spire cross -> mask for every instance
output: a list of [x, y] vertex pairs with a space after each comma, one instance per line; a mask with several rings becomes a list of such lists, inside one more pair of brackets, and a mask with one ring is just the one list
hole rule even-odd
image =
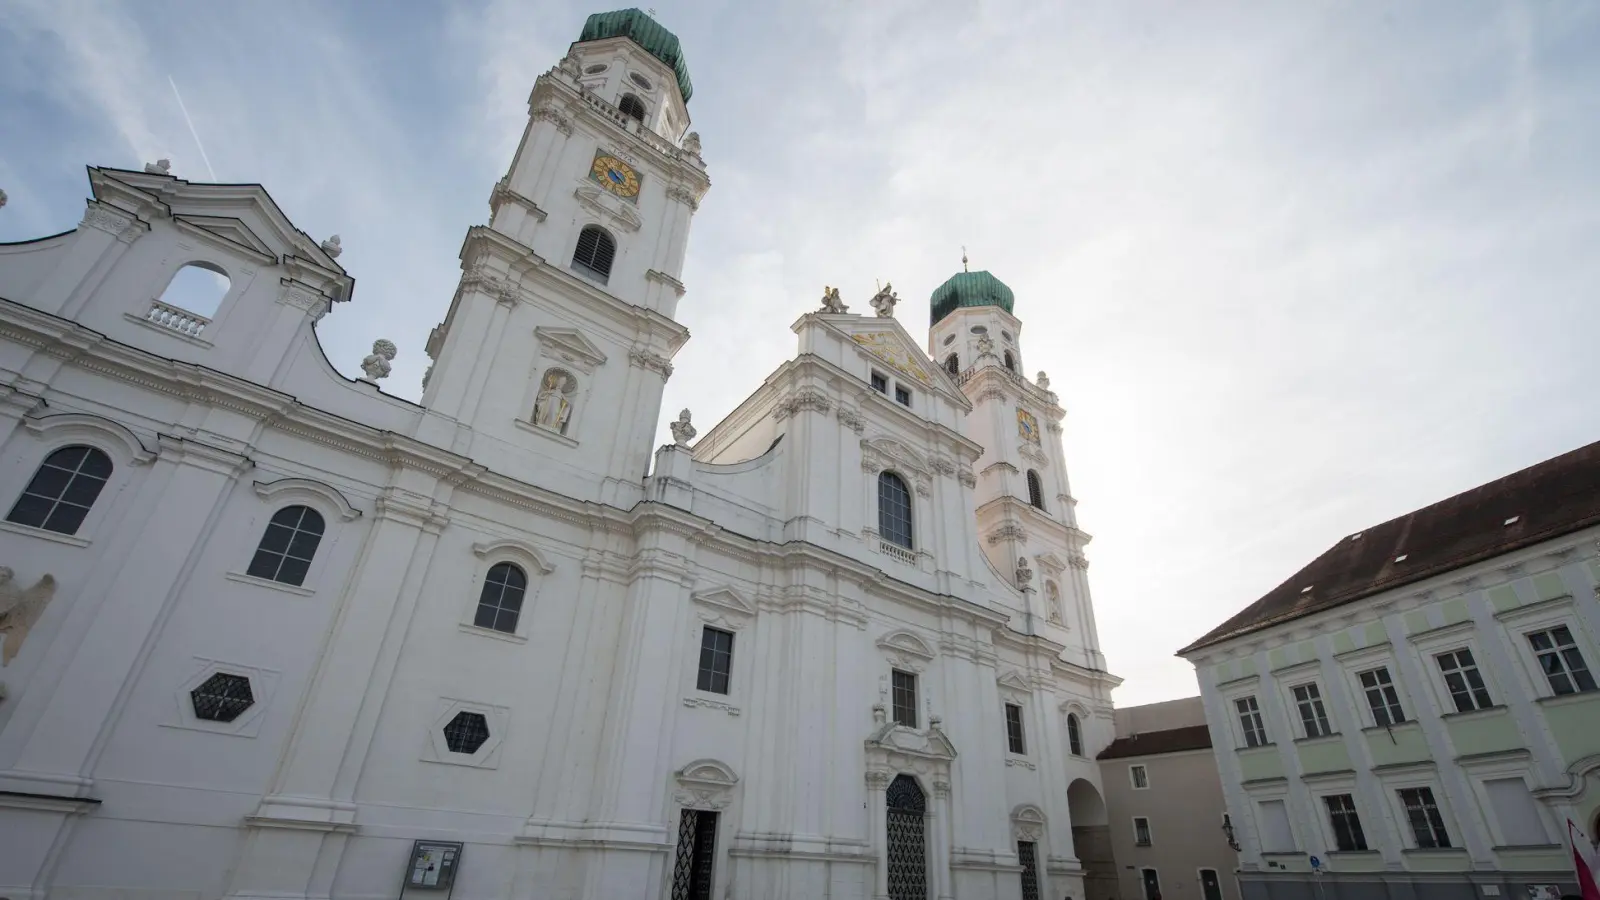
[[963, 244], [962, 249], [962, 255], [963, 271], [968, 273], [968, 258], [965, 246]]

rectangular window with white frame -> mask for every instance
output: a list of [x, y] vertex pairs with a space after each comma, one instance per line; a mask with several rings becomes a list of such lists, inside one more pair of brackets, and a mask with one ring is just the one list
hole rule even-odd
[[1266, 745], [1268, 742], [1260, 708], [1254, 695], [1235, 698], [1234, 703], [1245, 747], [1252, 748]]
[[1466, 646], [1434, 655], [1435, 660], [1451, 700], [1457, 712], [1469, 712], [1494, 706], [1491, 697], [1471, 649]]
[[1569, 627], [1562, 624], [1528, 633], [1525, 636], [1551, 692], [1556, 696], [1597, 690], [1596, 681]]
[[1010, 753], [1018, 755], [1026, 755], [1026, 747], [1021, 704], [1007, 703], [1004, 706], [1008, 749]]
[[1266, 799], [1256, 802], [1257, 822], [1257, 831], [1263, 853], [1275, 853], [1294, 852], [1297, 847], [1285, 799]]
[[1133, 821], [1135, 841], [1136, 846], [1145, 847], [1152, 846], [1152, 839], [1149, 819], [1146, 817], [1134, 817]]
[[1380, 666], [1357, 673], [1357, 679], [1361, 687], [1375, 726], [1391, 726], [1405, 721], [1405, 716], [1397, 690], [1386, 666]]
[[895, 669], [891, 673], [891, 694], [893, 720], [898, 725], [908, 728], [916, 729], [918, 724], [917, 707], [917, 675]]
[[1537, 804], [1531, 794], [1524, 778], [1520, 775], [1515, 777], [1486, 778], [1482, 783], [1484, 795], [1488, 801], [1498, 839], [1502, 846], [1541, 846], [1551, 843]]
[[1352, 793], [1325, 795], [1323, 801], [1326, 808], [1335, 843], [1335, 849], [1345, 852], [1363, 851], [1369, 850]]
[[1293, 686], [1291, 691], [1302, 726], [1305, 738], [1316, 738], [1333, 734], [1319, 687], [1315, 681]]
[[1397, 789], [1397, 795], [1411, 833], [1414, 847], [1420, 849], [1442, 849], [1452, 847], [1440, 808], [1437, 804], [1431, 787], [1422, 786]]
[[1143, 790], [1149, 788], [1149, 780], [1146, 766], [1142, 765], [1131, 765], [1129, 769], [1132, 788], [1136, 790]]

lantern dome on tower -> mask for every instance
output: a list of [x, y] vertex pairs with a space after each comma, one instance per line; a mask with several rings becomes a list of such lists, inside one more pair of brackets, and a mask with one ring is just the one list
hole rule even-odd
[[930, 298], [931, 325], [935, 325], [958, 308], [969, 307], [996, 306], [1011, 314], [1014, 304], [1014, 295], [1011, 289], [987, 271], [964, 271], [956, 274], [934, 290]]
[[628, 38], [673, 70], [684, 104], [688, 102], [692, 94], [692, 84], [683, 51], [678, 37], [666, 29], [644, 12], [636, 7], [616, 11], [592, 14], [588, 17], [578, 40], [579, 43], [618, 37]]

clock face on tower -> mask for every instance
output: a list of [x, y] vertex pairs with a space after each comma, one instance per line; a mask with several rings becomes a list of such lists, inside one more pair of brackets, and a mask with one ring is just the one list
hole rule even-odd
[[616, 157], [602, 151], [597, 151], [590, 170], [590, 178], [615, 195], [635, 202], [640, 190], [640, 177], [631, 166]]

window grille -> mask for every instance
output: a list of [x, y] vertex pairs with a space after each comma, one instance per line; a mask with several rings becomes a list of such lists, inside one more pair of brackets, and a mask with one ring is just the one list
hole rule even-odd
[[950, 376], [958, 376], [960, 373], [958, 354], [952, 353], [946, 358], [945, 365], [946, 370]]
[[1159, 880], [1157, 870], [1153, 868], [1143, 868], [1141, 872], [1144, 895], [1145, 900], [1157, 900], [1161, 896]]
[[1008, 747], [1009, 751], [1014, 754], [1024, 755], [1026, 751], [1025, 739], [1023, 727], [1022, 706], [1008, 703], [1004, 707]]
[[686, 809], [681, 811], [675, 865], [670, 900], [712, 900], [716, 833], [719, 813], [710, 811]]
[[916, 728], [918, 720], [917, 711], [917, 675], [893, 669], [892, 674], [892, 713], [895, 724], [910, 728]]
[[491, 567], [485, 578], [474, 620], [474, 625], [507, 633], [516, 632], [527, 583], [526, 576], [520, 568], [510, 563], [501, 562]]
[[1252, 695], [1234, 700], [1237, 709], [1246, 747], [1256, 747], [1265, 745], [1267, 741], [1262, 718], [1256, 698]]
[[443, 727], [447, 746], [451, 752], [470, 755], [476, 753], [490, 736], [486, 718], [483, 714], [475, 712], [460, 711]]
[[582, 229], [579, 236], [572, 263], [574, 268], [597, 277], [602, 282], [607, 280], [612, 269], [616, 248], [615, 242], [611, 235], [598, 226], [590, 225]]
[[697, 689], [727, 695], [729, 691], [729, 681], [731, 670], [731, 658], [734, 635], [730, 632], [706, 626], [703, 630], [697, 685]]
[[900, 773], [890, 784], [886, 792], [887, 820], [887, 885], [889, 900], [927, 900], [926, 846], [924, 829], [926, 806], [924, 793], [913, 777]]
[[6, 520], [17, 524], [69, 535], [76, 533], [111, 475], [113, 466], [108, 456], [96, 448], [81, 445], [60, 448], [47, 456], [7, 515]]
[[1360, 851], [1368, 849], [1364, 834], [1352, 795], [1344, 794], [1323, 797], [1329, 815], [1335, 838], [1336, 848], [1341, 851]]
[[1026, 478], [1029, 501], [1030, 505], [1042, 511], [1045, 507], [1041, 480], [1036, 470], [1027, 470]]
[[1022, 867], [1021, 880], [1021, 892], [1022, 900], [1040, 900], [1037, 865], [1036, 847], [1033, 842], [1022, 841], [1017, 843], [1017, 853]]
[[248, 677], [216, 672], [189, 693], [196, 718], [203, 720], [227, 723], [232, 721], [254, 704], [255, 700]]
[[1203, 900], [1224, 900], [1217, 871], [1213, 869], [1201, 869], [1200, 873], [1202, 882]]
[[1148, 818], [1144, 817], [1134, 817], [1135, 842], [1137, 846], [1143, 846], [1147, 847], [1152, 845], [1151, 829]]
[[644, 103], [636, 96], [630, 93], [623, 96], [618, 105], [619, 110], [642, 124], [648, 113]]
[[884, 472], [879, 474], [878, 487], [879, 531], [882, 538], [890, 543], [910, 550], [913, 546], [912, 515], [910, 493], [905, 483], [899, 476], [891, 472]]
[[1067, 714], [1067, 726], [1069, 741], [1069, 748], [1072, 755], [1077, 756], [1083, 756], [1083, 750], [1079, 720], [1075, 714]]
[[1465, 712], [1486, 708], [1493, 705], [1481, 674], [1469, 648], [1463, 648], [1436, 655], [1436, 661], [1458, 712]]
[[1389, 726], [1406, 720], [1395, 688], [1385, 666], [1374, 669], [1359, 673], [1358, 677], [1373, 716], [1375, 726]]
[[305, 506], [296, 505], [282, 508], [271, 517], [246, 574], [294, 586], [302, 586], [325, 529], [324, 519], [317, 511]]
[[1430, 787], [1400, 789], [1398, 793], [1408, 819], [1417, 848], [1424, 849], [1452, 847], [1439, 811]]
[[1292, 691], [1304, 730], [1305, 737], [1310, 738], [1325, 736], [1332, 733], [1318, 686], [1314, 682], [1293, 687]]
[[1562, 625], [1528, 634], [1527, 637], [1553, 693], [1557, 695], [1562, 695], [1596, 690], [1596, 682], [1580, 652], [1568, 626]]

